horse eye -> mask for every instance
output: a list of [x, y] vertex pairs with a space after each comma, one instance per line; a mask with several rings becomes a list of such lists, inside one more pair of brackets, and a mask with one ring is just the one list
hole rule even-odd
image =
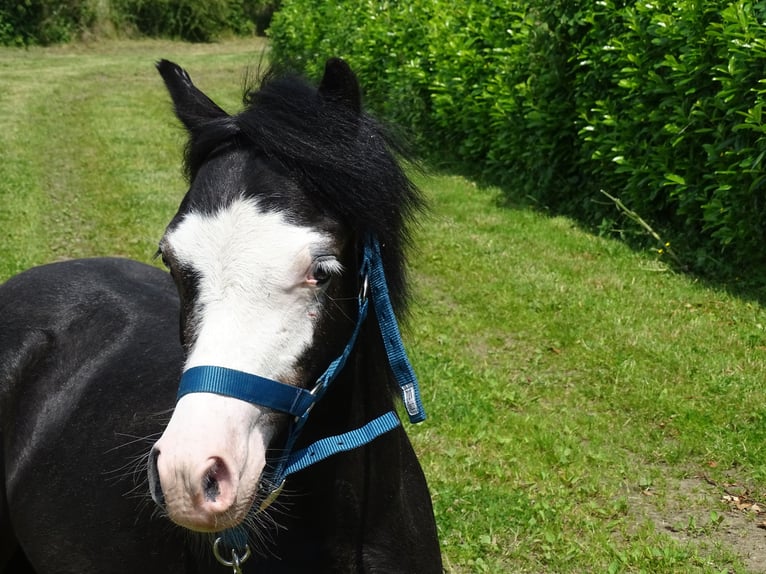
[[329, 256], [323, 256], [315, 259], [308, 273], [308, 281], [313, 284], [320, 286], [328, 282], [334, 275], [338, 275], [342, 270], [342, 266], [335, 257]]

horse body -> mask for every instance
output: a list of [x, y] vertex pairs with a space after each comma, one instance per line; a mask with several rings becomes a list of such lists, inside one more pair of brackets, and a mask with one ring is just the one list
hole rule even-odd
[[[179, 376], [206, 364], [258, 375], [291, 387], [310, 389], [356, 331], [359, 335], [342, 370], [308, 417], [295, 448], [357, 428], [394, 407], [390, 370], [375, 309], [356, 329], [357, 302], [367, 283], [358, 273], [365, 237], [379, 239], [393, 306], [401, 314], [406, 298], [403, 256], [407, 218], [419, 204], [417, 193], [397, 165], [384, 132], [361, 111], [356, 77], [341, 60], [331, 60], [318, 90], [295, 78], [271, 79], [249, 96], [246, 111], [230, 117], [194, 86], [184, 70], [166, 61], [157, 65], [190, 138], [185, 163], [191, 186], [160, 243], [160, 252], [174, 280], [155, 268], [124, 260], [102, 259], [65, 262], [31, 270], [0, 286], [0, 425], [3, 473], [0, 477], [0, 571], [71, 572], [225, 572], [212, 556], [211, 542], [223, 532], [236, 532], [253, 552], [242, 572], [441, 572], [441, 563], [431, 503], [423, 473], [403, 428], [396, 427], [366, 445], [334, 456], [289, 476], [280, 495], [269, 479], [295, 423], [286, 413], [220, 393], [192, 392], [175, 399]], [[145, 438], [159, 436], [148, 457]], [[157, 415], [173, 412], [167, 427]], [[141, 476], [138, 485], [117, 478]], [[159, 507], [147, 507], [147, 490]], [[148, 464], [148, 475], [131, 472]]]
[[128, 261], [100, 259], [61, 263], [32, 269], [0, 285], [0, 435], [2, 442], [3, 487], [0, 499], [0, 567], [10, 574], [26, 572], [24, 554], [37, 572], [130, 572], [152, 563], [167, 564], [171, 571], [182, 572], [182, 554], [177, 551], [183, 538], [160, 521], [151, 521], [152, 508], [130, 493], [135, 487], [131, 464], [146, 451], [147, 444], [132, 437], [146, 437], [161, 431], [163, 422], [155, 413], [172, 408], [182, 354], [178, 341], [177, 297], [172, 282], [159, 270]]

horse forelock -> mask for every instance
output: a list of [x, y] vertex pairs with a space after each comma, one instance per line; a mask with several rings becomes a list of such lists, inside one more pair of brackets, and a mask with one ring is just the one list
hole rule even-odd
[[[347, 107], [324, 99], [312, 85], [297, 75], [276, 76], [267, 72], [258, 87], [247, 89], [244, 99], [245, 109], [238, 114], [208, 121], [196, 128], [190, 138], [185, 157], [185, 170], [192, 181], [204, 163], [214, 156], [233, 150], [249, 149], [273, 163], [301, 188], [305, 197], [296, 201], [310, 202], [314, 210], [336, 220], [353, 233], [361, 244], [367, 234], [375, 235], [381, 243], [384, 263], [393, 302], [397, 313], [403, 313], [406, 301], [405, 252], [409, 242], [409, 225], [412, 218], [423, 206], [422, 195], [403, 170], [398, 160], [409, 162], [411, 157], [406, 148], [387, 128], [366, 113], [357, 114]], [[251, 189], [247, 193], [265, 193], [260, 189]]]

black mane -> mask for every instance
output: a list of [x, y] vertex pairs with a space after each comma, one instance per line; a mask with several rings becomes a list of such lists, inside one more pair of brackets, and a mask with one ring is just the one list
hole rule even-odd
[[304, 191], [316, 210], [340, 222], [355, 234], [360, 244], [366, 234], [374, 234], [380, 241], [391, 295], [397, 312], [403, 311], [406, 298], [406, 285], [404, 269], [404, 252], [409, 240], [407, 224], [413, 214], [423, 206], [422, 195], [404, 172], [396, 158], [411, 159], [405, 147], [380, 123], [364, 112], [359, 113], [351, 107], [325, 96], [300, 76], [267, 73], [257, 89], [249, 89], [244, 96], [245, 109], [236, 115], [213, 118], [192, 130], [185, 157], [185, 169], [188, 177], [193, 180], [203, 163], [216, 154], [231, 147], [252, 149], [279, 165]]

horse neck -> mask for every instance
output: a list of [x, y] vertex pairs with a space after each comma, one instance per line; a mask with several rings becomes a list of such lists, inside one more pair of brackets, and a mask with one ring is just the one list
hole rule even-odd
[[[370, 558], [361, 548], [379, 549], [397, 546], [402, 548], [402, 557], [398, 553], [387, 558], [388, 562], [380, 565], [380, 571], [433, 572], [440, 563], [433, 513], [424, 476], [404, 431], [401, 426], [377, 438], [367, 445], [332, 457], [295, 475], [291, 486], [304, 495], [300, 500], [305, 506], [295, 512], [301, 522], [293, 526], [292, 532], [299, 536], [309, 532], [323, 551], [342, 556], [348, 564], [358, 561], [358, 571], [366, 571], [364, 566]], [[312, 441], [360, 427], [376, 417], [395, 408], [386, 355], [373, 314], [361, 334], [354, 351], [342, 373], [311, 415], [317, 417], [307, 429]], [[414, 542], [426, 548], [409, 548]], [[317, 533], [321, 533], [322, 540], [317, 540]]]
[[362, 426], [374, 418], [394, 408], [394, 401], [388, 376], [389, 369], [379, 330], [371, 313], [361, 331], [354, 349], [346, 365], [310, 417], [311, 425], [306, 428], [313, 441], [329, 434], [338, 434]]

